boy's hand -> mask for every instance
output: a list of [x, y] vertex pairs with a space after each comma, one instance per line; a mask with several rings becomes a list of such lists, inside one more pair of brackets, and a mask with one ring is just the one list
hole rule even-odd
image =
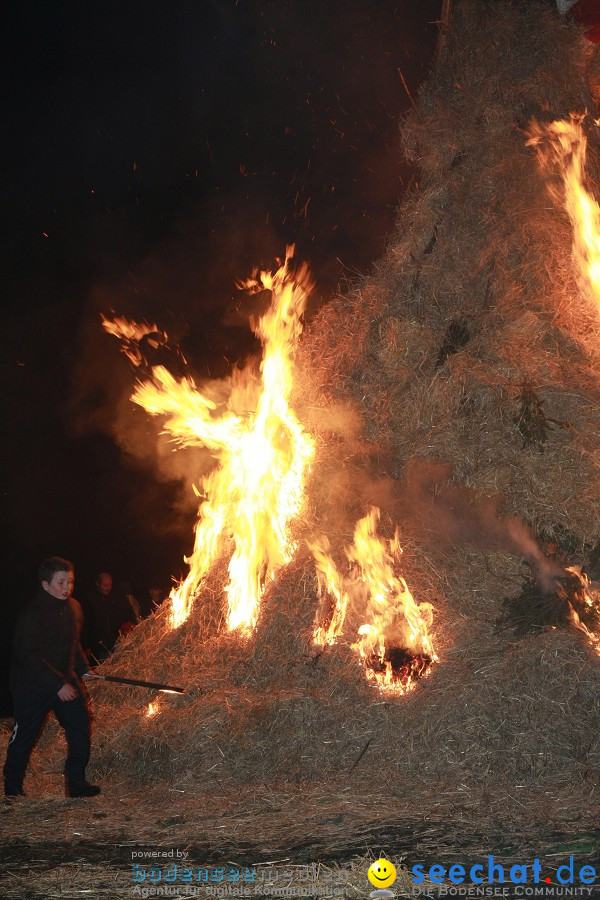
[[75, 699], [78, 695], [78, 693], [74, 687], [69, 683], [65, 683], [58, 692], [58, 697], [63, 701], [69, 701]]

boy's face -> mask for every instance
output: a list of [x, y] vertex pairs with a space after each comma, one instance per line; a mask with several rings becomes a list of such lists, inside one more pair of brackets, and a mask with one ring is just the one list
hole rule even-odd
[[58, 599], [67, 599], [71, 595], [74, 584], [74, 574], [70, 571], [58, 571], [52, 577], [50, 581], [42, 581], [42, 587], [52, 596]]

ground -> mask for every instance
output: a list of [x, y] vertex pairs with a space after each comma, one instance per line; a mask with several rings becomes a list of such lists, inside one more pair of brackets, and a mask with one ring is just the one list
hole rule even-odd
[[[3, 849], [0, 870], [0, 896], [8, 898], [100, 897], [117, 899], [138, 896], [149, 880], [135, 890], [132, 865], [145, 859], [132, 854], [174, 852], [164, 862], [167, 866], [187, 852], [186, 862], [195, 872], [254, 868], [257, 880], [269, 873], [270, 882], [260, 881], [264, 895], [276, 874], [299, 891], [308, 866], [322, 887], [343, 883], [346, 897], [368, 896], [367, 868], [380, 855], [393, 860], [399, 872], [394, 889], [397, 896], [409, 896], [414, 886], [408, 874], [413, 865], [454, 864], [484, 860], [492, 853], [496, 862], [512, 865], [540, 859], [557, 887], [556, 868], [574, 855], [575, 872], [583, 864], [597, 865], [600, 847], [600, 785], [594, 776], [574, 794], [572, 785], [557, 779], [538, 784], [534, 790], [518, 786], [498, 792], [465, 793], [463, 786], [401, 785], [384, 795], [357, 775], [320, 783], [259, 783], [243, 787], [209, 780], [186, 792], [175, 792], [166, 784], [140, 790], [114, 779], [103, 783], [103, 794], [91, 800], [65, 799], [59, 773], [28, 777], [29, 796], [5, 803], [0, 812]], [[314, 889], [293, 896], [317, 896]], [[154, 858], [147, 865], [165, 865]]]

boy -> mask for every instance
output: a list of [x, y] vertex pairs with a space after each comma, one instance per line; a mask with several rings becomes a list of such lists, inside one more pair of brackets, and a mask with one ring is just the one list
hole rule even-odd
[[16, 625], [10, 679], [10, 686], [14, 701], [15, 725], [9, 744], [4, 768], [5, 796], [13, 797], [23, 794], [23, 780], [28, 760], [46, 716], [52, 709], [66, 734], [68, 753], [65, 765], [65, 794], [72, 797], [91, 797], [100, 793], [100, 788], [86, 783], [85, 772], [90, 750], [90, 720], [87, 705], [79, 679], [88, 673], [89, 665], [80, 645], [80, 635], [83, 616], [80, 605], [71, 595], [74, 583], [74, 569], [72, 563], [59, 557], [51, 557], [42, 563], [39, 574], [41, 587], [38, 596], [27, 607]]

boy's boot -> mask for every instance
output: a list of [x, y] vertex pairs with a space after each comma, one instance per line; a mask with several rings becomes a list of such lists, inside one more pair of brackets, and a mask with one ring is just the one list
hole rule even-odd
[[21, 784], [12, 784], [5, 781], [4, 793], [6, 797], [12, 797], [25, 796], [25, 793]]
[[101, 788], [97, 786], [89, 784], [85, 778], [85, 770], [83, 766], [74, 766], [68, 762], [65, 768], [65, 795], [68, 797], [90, 797], [95, 796], [101, 793]]
[[65, 793], [67, 797], [77, 797], [82, 798], [96, 796], [101, 793], [101, 788], [84, 781], [75, 783], [66, 779], [65, 784]]

